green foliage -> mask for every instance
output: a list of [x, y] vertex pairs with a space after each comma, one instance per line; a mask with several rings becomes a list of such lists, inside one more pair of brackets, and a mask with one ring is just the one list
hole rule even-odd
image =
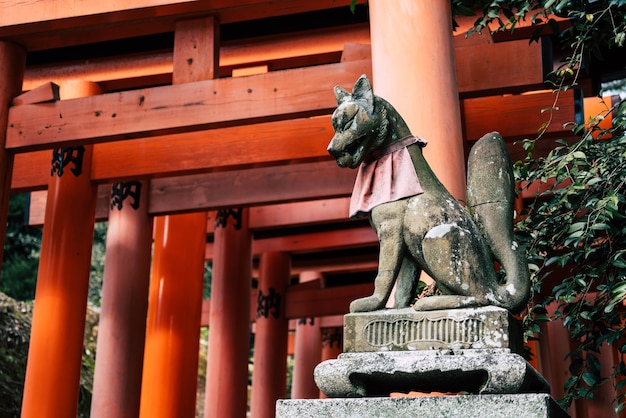
[[[482, 10], [482, 14], [476, 20], [473, 28], [468, 31], [467, 36], [487, 30], [496, 31], [513, 31], [522, 22], [529, 22], [536, 27], [531, 37], [531, 42], [538, 39], [542, 35], [557, 35], [562, 45], [569, 48], [570, 53], [563, 61], [562, 65], [551, 74], [547, 81], [559, 89], [565, 90], [575, 85], [580, 71], [590, 64], [592, 57], [602, 60], [610, 48], [623, 47], [626, 43], [626, 2], [622, 0], [608, 0], [592, 2], [585, 0], [452, 0], [452, 11], [455, 16], [463, 15], [472, 16], [476, 10]], [[560, 26], [556, 18], [568, 18], [568, 24]]]
[[[619, 413], [626, 405], [626, 366], [624, 362], [626, 321], [624, 303], [626, 299], [626, 142], [626, 106], [623, 101], [597, 116], [586, 124], [570, 124], [576, 141], [556, 141], [547, 156], [534, 156], [533, 151], [537, 141], [547, 141], [543, 136], [551, 122], [549, 113], [558, 108], [559, 93], [577, 85], [579, 78], [610, 54], [623, 54], [626, 41], [626, 1], [612, 0], [592, 2], [581, 0], [499, 0], [485, 1], [451, 0], [454, 16], [472, 15], [479, 10], [475, 26], [468, 31], [468, 36], [485, 31], [513, 31], [521, 21], [528, 21], [536, 26], [530, 42], [545, 34], [553, 35], [568, 52], [559, 67], [549, 74], [547, 82], [555, 89], [554, 107], [545, 110], [548, 121], [538, 129], [537, 138], [524, 140], [522, 144], [528, 154], [526, 159], [516, 164], [516, 176], [523, 184], [540, 183], [542, 188], [518, 225], [520, 241], [527, 246], [533, 283], [534, 301], [523, 321], [528, 338], [536, 338], [540, 330], [539, 323], [557, 319], [561, 319], [576, 343], [568, 356], [572, 376], [567, 380], [562, 404], [568, 406], [574, 399], [592, 398], [595, 390], [603, 384], [613, 384], [616, 391], [615, 408]], [[615, 346], [621, 357], [609, 376], [601, 375], [597, 354], [602, 346]], [[612, 112], [618, 113], [610, 129], [603, 129], [598, 124]], [[569, 24], [559, 26], [557, 17], [568, 18]], [[551, 303], [559, 306], [555, 313], [546, 309]]]
[[103, 278], [106, 247], [106, 239], [108, 223], [104, 222], [97, 222], [94, 227], [94, 239], [92, 248], [88, 298], [89, 302], [95, 306], [99, 307], [101, 303]]
[[[566, 383], [566, 393], [562, 403], [569, 405], [573, 399], [591, 397], [594, 389], [610, 380], [623, 375], [625, 370], [621, 362], [611, 376], [601, 376], [596, 354], [604, 344], [617, 347], [620, 352], [626, 351], [626, 347], [623, 337], [626, 325], [623, 303], [626, 299], [626, 137], [621, 127], [626, 125], [625, 114], [614, 119], [614, 127], [609, 130], [601, 129], [596, 124], [571, 145], [559, 140], [548, 156], [535, 159], [530, 158], [517, 166], [518, 175], [525, 181], [541, 183], [544, 187], [531, 205], [526, 217], [519, 225], [520, 240], [527, 245], [533, 284], [537, 304], [530, 309], [525, 321], [528, 330], [531, 334], [539, 330], [537, 323], [548, 320], [546, 306], [555, 301], [559, 306], [553, 317], [562, 319], [572, 338], [578, 342], [570, 354], [573, 376]], [[624, 391], [618, 391], [618, 406], [626, 400]], [[534, 141], [526, 141], [526, 148], [531, 149]], [[585, 128], [577, 125], [574, 130], [579, 131]], [[550, 282], [553, 289], [543, 289]]]
[[34, 299], [41, 240], [41, 229], [28, 226], [26, 221], [29, 198], [29, 194], [16, 194], [10, 198], [3, 258], [2, 272], [0, 276], [0, 290], [13, 298], [22, 301]]
[[20, 414], [29, 338], [32, 310], [32, 304], [23, 302], [17, 302], [4, 294], [0, 293], [0, 340], [0, 394], [0, 417], [16, 417]]
[[[21, 407], [27, 361], [33, 310], [33, 302], [23, 302], [17, 301], [0, 292], [0, 395], [0, 418], [10, 418], [20, 416]], [[95, 362], [95, 351], [98, 316], [90, 307], [87, 312], [82, 371], [80, 381], [79, 394], [78, 417], [89, 417], [90, 407], [93, 379], [93, 366]]]
[[[11, 197], [9, 207], [2, 273], [0, 281], [0, 292], [0, 394], [0, 417], [19, 417], [28, 352], [33, 303], [17, 301], [30, 301], [34, 298], [41, 242], [42, 228], [28, 226], [27, 217], [29, 194], [18, 194]], [[99, 306], [103, 273], [106, 227], [106, 223], [96, 224], [95, 230], [89, 293], [90, 306], [87, 313], [79, 394], [78, 417], [89, 417], [94, 368], [98, 317], [91, 305]]]

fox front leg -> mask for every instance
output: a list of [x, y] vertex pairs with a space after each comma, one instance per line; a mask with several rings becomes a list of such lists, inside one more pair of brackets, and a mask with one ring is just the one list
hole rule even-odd
[[395, 300], [394, 308], [399, 309], [409, 307], [414, 300], [419, 281], [421, 270], [415, 261], [406, 256], [403, 259], [396, 281], [396, 290], [394, 298]]
[[371, 213], [371, 223], [378, 236], [380, 244], [379, 261], [379, 267], [374, 283], [374, 291], [372, 295], [362, 298], [353, 301], [350, 306], [350, 313], [372, 311], [384, 308], [388, 300], [396, 280], [406, 252], [406, 246], [403, 239], [402, 228], [402, 216], [398, 216], [393, 210], [389, 211], [394, 205], [390, 204], [384, 204], [374, 208]]

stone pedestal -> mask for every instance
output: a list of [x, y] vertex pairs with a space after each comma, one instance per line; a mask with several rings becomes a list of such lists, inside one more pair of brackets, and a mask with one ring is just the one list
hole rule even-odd
[[277, 401], [276, 418], [319, 418], [323, 417], [344, 418], [412, 418], [416, 417], [425, 418], [562, 418], [569, 416], [546, 394], [510, 394], [506, 395], [473, 395], [390, 398], [358, 398], [303, 400], [281, 400]]
[[507, 349], [475, 349], [473, 350], [434, 350], [358, 353], [343, 353], [336, 359], [323, 362], [315, 369], [315, 381], [322, 392], [329, 397], [361, 397], [386, 396], [393, 392], [458, 392], [478, 394], [519, 393], [547, 393], [549, 389], [547, 382], [530, 364], [519, 355], [511, 352]]
[[329, 397], [384, 396], [392, 392], [463, 392], [477, 394], [500, 393], [549, 392], [548, 384], [521, 355], [523, 349], [521, 328], [516, 320], [507, 310], [492, 306], [478, 308], [438, 311], [418, 312], [410, 308], [348, 314], [344, 318], [344, 353], [334, 360], [329, 360], [318, 365], [315, 371], [315, 380], [321, 391]]
[[493, 306], [477, 308], [418, 312], [411, 308], [399, 309], [388, 309], [370, 312], [348, 314], [344, 316], [344, 352], [410, 351], [440, 349], [496, 349], [505, 348], [520, 355], [523, 351], [522, 331], [518, 322], [507, 310]]
[[[331, 399], [281, 401], [277, 403], [277, 417], [431, 417], [567, 417], [566, 413], [550, 398], [548, 383], [523, 357], [522, 331], [517, 320], [504, 308], [488, 307], [422, 312], [408, 308], [349, 314], [344, 317], [344, 352], [337, 359], [324, 361], [315, 368], [315, 381], [321, 391]], [[429, 396], [390, 398], [391, 393], [445, 393], [450, 396]]]

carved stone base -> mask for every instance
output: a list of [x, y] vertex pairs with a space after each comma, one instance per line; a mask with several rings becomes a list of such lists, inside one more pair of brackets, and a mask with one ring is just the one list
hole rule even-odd
[[342, 353], [337, 359], [324, 361], [316, 367], [314, 375], [316, 383], [322, 392], [329, 397], [363, 397], [386, 396], [392, 392], [450, 392], [454, 393], [463, 392], [477, 394], [548, 392], [549, 388], [544, 378], [523, 358], [507, 349], [471, 349], [467, 350], [439, 350]]
[[297, 400], [281, 400], [277, 401], [276, 418], [313, 418], [322, 417], [345, 418], [376, 418], [380, 417], [411, 418], [417, 417], [424, 418], [547, 418], [568, 418], [567, 414], [546, 394], [512, 394], [507, 395], [478, 395], [413, 397], [403, 398], [363, 398], [341, 399]]
[[409, 350], [506, 348], [517, 354], [522, 354], [522, 332], [518, 321], [505, 309], [493, 306], [487, 307], [419, 312], [411, 308], [401, 309], [389, 309], [370, 312], [346, 314], [344, 318], [344, 352], [402, 351]]

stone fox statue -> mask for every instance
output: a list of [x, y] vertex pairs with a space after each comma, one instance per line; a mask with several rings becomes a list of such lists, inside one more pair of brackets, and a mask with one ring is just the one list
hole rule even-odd
[[[442, 295], [420, 298], [414, 305], [415, 310], [432, 310], [495, 305], [515, 312], [523, 309], [529, 298], [530, 282], [526, 259], [513, 237], [513, 216], [514, 182], [511, 163], [503, 139], [495, 132], [484, 136], [472, 148], [468, 162], [467, 209], [460, 205], [438, 180], [421, 153], [426, 142], [412, 135], [403, 119], [387, 101], [373, 94], [371, 85], [366, 76], [360, 76], [351, 93], [338, 86], [334, 89], [338, 106], [331, 119], [335, 134], [327, 148], [340, 167], [359, 168], [351, 201], [351, 217], [367, 216], [380, 241], [379, 265], [373, 295], [351, 302], [350, 312], [373, 311], [384, 307], [395, 283], [395, 308], [408, 307], [413, 300], [421, 270], [433, 278]], [[493, 259], [497, 259], [507, 275], [504, 282], [499, 281]]]

